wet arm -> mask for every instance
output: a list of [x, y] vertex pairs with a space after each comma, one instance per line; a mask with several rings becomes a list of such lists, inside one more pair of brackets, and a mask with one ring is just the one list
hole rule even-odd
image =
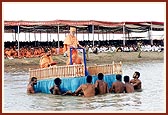
[[63, 50], [64, 54], [67, 50], [67, 44], [64, 44]]
[[137, 82], [132, 85], [135, 86], [136, 86], [140, 84], [142, 82], [138, 80]]
[[35, 92], [33, 87], [30, 87], [29, 89], [30, 93], [34, 94]]
[[79, 93], [82, 89], [82, 84], [75, 92], [75, 94]]
[[106, 83], [106, 91], [107, 89], [106, 93], [109, 93], [108, 85]]
[[49, 62], [50, 66], [53, 61], [52, 56], [49, 56], [49, 60], [50, 64]]
[[95, 88], [98, 88], [98, 81], [96, 81], [95, 86]]
[[51, 94], [53, 94], [53, 91], [54, 87], [53, 85], [50, 89]]
[[129, 81], [131, 82], [129, 83], [134, 83], [134, 79], [133, 79]]
[[114, 91], [115, 87], [113, 82], [112, 86], [109, 91], [110, 92]]

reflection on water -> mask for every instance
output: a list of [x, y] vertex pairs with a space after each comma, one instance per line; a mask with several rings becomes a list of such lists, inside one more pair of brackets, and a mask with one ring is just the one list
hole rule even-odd
[[147, 62], [141, 63], [127, 63], [123, 64], [123, 75], [128, 75], [132, 78], [134, 71], [138, 71], [141, 73], [141, 77], [143, 90], [142, 92], [136, 92], [128, 94], [125, 93], [121, 94], [110, 94], [100, 95], [93, 97], [85, 98], [81, 97], [65, 96], [57, 96], [49, 94], [44, 94], [40, 93], [32, 95], [27, 95], [26, 92], [26, 88], [28, 81], [29, 76], [28, 73], [5, 73], [4, 76], [4, 93], [3, 97], [4, 101], [4, 110], [7, 111], [63, 111], [82, 111], [87, 112], [84, 110], [91, 111], [95, 111], [93, 112], [99, 111], [106, 112], [139, 111], [159, 111], [164, 112], [165, 110], [165, 91], [164, 87], [165, 83], [164, 70], [164, 65], [163, 61], [158, 61], [160, 62], [155, 62], [151, 63]]

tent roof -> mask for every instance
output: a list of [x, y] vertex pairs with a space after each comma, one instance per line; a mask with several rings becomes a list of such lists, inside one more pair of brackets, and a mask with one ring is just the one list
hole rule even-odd
[[19, 26], [20, 28], [20, 32], [57, 32], [58, 26], [59, 25], [60, 32], [64, 32], [68, 31], [70, 26], [74, 26], [77, 27], [77, 31], [80, 32], [89, 32], [89, 28], [92, 28], [92, 25], [94, 25], [95, 34], [97, 32], [118, 32], [122, 33], [123, 31], [123, 24], [125, 27], [125, 32], [144, 32], [148, 31], [152, 29], [154, 31], [163, 31], [164, 29], [164, 22], [149, 21], [139, 22], [114, 22], [104, 21], [88, 20], [84, 21], [78, 20], [77, 21], [73, 20], [62, 20], [44, 21], [25, 21], [21, 20], [19, 21], [4, 21], [4, 28], [6, 33], [8, 29], [9, 30], [13, 30], [16, 32], [17, 27]]

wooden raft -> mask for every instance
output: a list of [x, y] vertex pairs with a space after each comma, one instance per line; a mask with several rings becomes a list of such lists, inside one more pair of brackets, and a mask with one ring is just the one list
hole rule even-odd
[[[29, 69], [29, 74], [31, 79], [31, 77], [36, 77], [38, 80], [41, 79], [56, 78], [57, 77], [61, 78], [66, 77], [66, 78], [71, 77], [78, 77], [85, 76], [85, 68], [83, 64], [79, 64], [81, 65], [74, 65], [58, 66], [53, 66], [46, 68], [35, 69], [33, 70]], [[104, 75], [109, 74], [122, 74], [122, 65], [121, 61], [120, 63], [115, 63], [113, 62], [112, 64], [98, 65], [91, 66], [87, 67], [87, 69], [90, 75], [98, 75], [98, 73], [103, 73]]]

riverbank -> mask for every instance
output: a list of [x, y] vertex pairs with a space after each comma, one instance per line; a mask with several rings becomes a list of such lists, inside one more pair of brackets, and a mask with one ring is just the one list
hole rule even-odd
[[[89, 61], [87, 61], [87, 66], [93, 65], [96, 64], [100, 65], [101, 64], [108, 64], [114, 62], [112, 61], [119, 62], [121, 61], [124, 65], [124, 63], [135, 62], [135, 63], [138, 62], [161, 60], [164, 60], [164, 52], [142, 52], [141, 55], [143, 57], [139, 58], [138, 57], [138, 52], [115, 52], [111, 53], [102, 53], [96, 54], [90, 53], [89, 56]], [[40, 58], [39, 57], [37, 58], [32, 58], [14, 59], [10, 60], [8, 59], [4, 59], [4, 71], [7, 72], [28, 72], [29, 70], [29, 68], [34, 69], [40, 68], [39, 67], [39, 62]], [[58, 66], [65, 65], [65, 61], [67, 60], [67, 57], [65, 57], [62, 55], [56, 55], [58, 56], [53, 56], [53, 60], [56, 61]]]

